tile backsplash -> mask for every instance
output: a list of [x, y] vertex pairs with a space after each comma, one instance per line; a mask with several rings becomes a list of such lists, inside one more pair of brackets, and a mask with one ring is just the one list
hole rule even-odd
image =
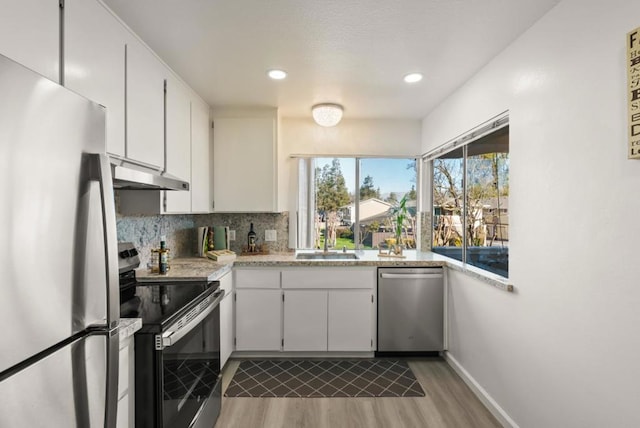
[[[263, 243], [270, 252], [279, 252], [288, 251], [289, 225], [289, 216], [287, 212], [282, 213], [233, 213], [166, 215], [129, 215], [125, 216], [118, 214], [117, 219], [117, 229], [118, 241], [125, 241], [132, 242], [140, 252], [142, 266], [149, 262], [152, 248], [159, 248], [160, 236], [165, 235], [167, 239], [167, 246], [170, 250], [171, 257], [192, 257], [197, 255], [197, 228], [204, 226], [227, 226], [232, 230], [236, 230], [236, 240], [230, 242], [231, 249], [239, 255], [247, 243], [247, 235], [252, 222], [259, 246]], [[270, 242], [265, 242], [265, 230], [275, 230], [277, 240]]]

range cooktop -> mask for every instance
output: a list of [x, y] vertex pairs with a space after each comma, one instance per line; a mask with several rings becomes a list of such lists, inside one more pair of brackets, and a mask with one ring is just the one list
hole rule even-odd
[[135, 295], [125, 302], [121, 302], [121, 317], [134, 318], [142, 318], [142, 331], [159, 331], [165, 326], [170, 324], [209, 295], [216, 291], [219, 285], [215, 282], [211, 283], [179, 283], [144, 285], [139, 284], [135, 285]]

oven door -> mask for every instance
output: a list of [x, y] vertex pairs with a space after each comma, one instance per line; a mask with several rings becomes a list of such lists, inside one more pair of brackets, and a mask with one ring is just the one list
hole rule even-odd
[[206, 426], [212, 428], [220, 412], [221, 398], [220, 351], [220, 334], [219, 303], [224, 295], [224, 290], [218, 290], [170, 326], [161, 334], [156, 336], [156, 350], [161, 350], [162, 392], [162, 427], [182, 428]]

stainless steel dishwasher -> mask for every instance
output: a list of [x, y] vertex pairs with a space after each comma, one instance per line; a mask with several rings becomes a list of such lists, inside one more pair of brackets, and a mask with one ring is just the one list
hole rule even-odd
[[444, 322], [443, 318], [444, 306], [444, 291], [443, 268], [378, 268], [378, 289], [377, 350], [376, 355], [394, 354], [435, 355], [444, 349]]

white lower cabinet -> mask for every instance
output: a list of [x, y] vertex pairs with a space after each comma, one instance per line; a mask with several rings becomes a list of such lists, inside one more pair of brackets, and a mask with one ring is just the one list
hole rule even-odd
[[284, 290], [284, 336], [283, 351], [320, 351], [367, 352], [373, 350], [373, 339], [374, 331], [372, 327], [374, 304], [372, 290]]
[[236, 351], [333, 352], [371, 352], [375, 350], [376, 316], [376, 269], [367, 267], [349, 267], [303, 268], [294, 267], [277, 269], [238, 269], [234, 271], [236, 299]]
[[323, 290], [284, 290], [284, 336], [283, 351], [327, 351], [327, 292]]
[[118, 402], [117, 409], [117, 428], [133, 428], [135, 424], [135, 420], [134, 407], [135, 403], [134, 388], [135, 383], [134, 360], [134, 338], [132, 334], [128, 337], [124, 338], [121, 336], [119, 354]]
[[327, 351], [373, 351], [373, 338], [375, 333], [372, 327], [375, 308], [372, 291], [366, 289], [360, 290], [332, 290], [328, 292], [328, 336]]
[[278, 289], [241, 289], [237, 284], [236, 293], [236, 351], [280, 351], [281, 347], [282, 303], [282, 291]]
[[234, 347], [234, 343], [233, 324], [234, 320], [233, 289], [232, 274], [228, 273], [220, 279], [220, 289], [225, 290], [225, 295], [220, 304], [220, 365], [221, 369], [224, 367], [232, 352]]

